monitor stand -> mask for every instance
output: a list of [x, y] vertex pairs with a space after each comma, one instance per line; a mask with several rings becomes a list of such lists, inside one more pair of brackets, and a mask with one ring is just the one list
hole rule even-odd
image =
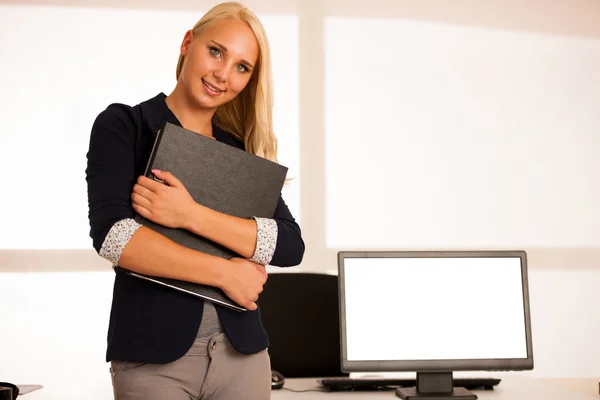
[[453, 387], [453, 377], [452, 372], [417, 372], [416, 383], [416, 387], [400, 388], [396, 390], [396, 396], [402, 399], [407, 400], [475, 400], [479, 397], [464, 388]]

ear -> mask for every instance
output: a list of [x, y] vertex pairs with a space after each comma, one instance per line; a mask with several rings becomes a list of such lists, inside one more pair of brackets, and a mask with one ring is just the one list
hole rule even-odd
[[188, 30], [185, 35], [181, 45], [180, 48], [180, 52], [183, 56], [187, 56], [188, 50], [189, 52], [189, 47], [192, 41], [193, 37], [193, 32], [192, 30]]

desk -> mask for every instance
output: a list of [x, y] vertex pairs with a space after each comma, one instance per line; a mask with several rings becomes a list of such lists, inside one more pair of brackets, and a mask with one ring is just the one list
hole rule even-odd
[[[600, 396], [588, 395], [553, 384], [545, 380], [522, 377], [502, 377], [502, 382], [492, 391], [479, 390], [474, 392], [480, 400], [599, 400]], [[108, 376], [101, 381], [72, 383], [61, 385], [46, 384], [43, 388], [23, 396], [23, 400], [111, 400], [113, 396], [110, 380]], [[272, 392], [272, 400], [340, 400], [344, 399], [379, 400], [386, 399], [391, 400], [400, 399], [394, 395], [394, 391], [366, 392], [312, 392], [296, 393], [285, 390], [277, 390]], [[296, 390], [319, 389], [315, 379], [309, 378], [307, 379], [286, 379], [285, 387]]]
[[[541, 380], [523, 377], [503, 377], [501, 383], [493, 390], [473, 390], [480, 400], [598, 400], [600, 397], [584, 394]], [[285, 390], [273, 391], [272, 400], [326, 400], [356, 399], [367, 400], [398, 399], [393, 391], [365, 392], [312, 392], [296, 393]], [[286, 379], [285, 387], [296, 390], [319, 389], [315, 379]]]
[[594, 378], [554, 378], [541, 378], [540, 381], [545, 381], [561, 387], [567, 388], [570, 390], [590, 395], [593, 395], [600, 399], [599, 387], [600, 381], [600, 377]]

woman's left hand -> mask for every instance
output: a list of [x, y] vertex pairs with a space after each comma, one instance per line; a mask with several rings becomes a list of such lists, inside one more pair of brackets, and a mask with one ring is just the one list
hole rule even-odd
[[158, 178], [165, 181], [166, 185], [144, 176], [140, 176], [133, 188], [133, 192], [131, 196], [134, 210], [142, 216], [158, 224], [171, 228], [184, 228], [189, 221], [193, 209], [197, 204], [182, 183], [174, 176], [170, 173], [165, 171], [153, 170], [154, 175]]

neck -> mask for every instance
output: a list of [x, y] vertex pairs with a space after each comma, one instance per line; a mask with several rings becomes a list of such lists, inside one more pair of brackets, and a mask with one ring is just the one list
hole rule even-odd
[[166, 103], [169, 108], [177, 118], [184, 128], [209, 137], [213, 138], [212, 118], [217, 109], [206, 109], [194, 107], [178, 84], [171, 94], [166, 97]]

